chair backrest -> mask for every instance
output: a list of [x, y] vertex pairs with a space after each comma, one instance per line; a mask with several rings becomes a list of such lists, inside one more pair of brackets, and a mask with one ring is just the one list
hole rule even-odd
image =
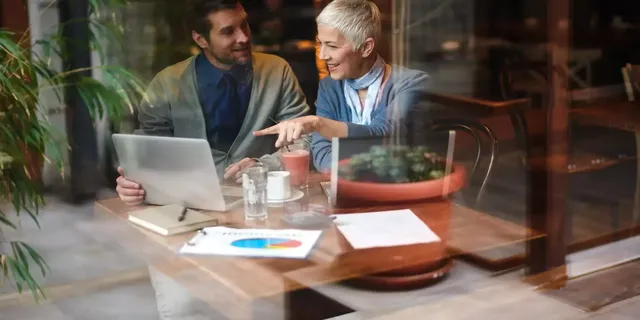
[[[506, 101], [491, 101], [462, 96], [429, 92], [423, 95], [422, 99], [442, 106], [453, 111], [433, 120], [434, 130], [453, 130], [459, 132], [463, 132], [472, 136], [476, 143], [476, 154], [471, 173], [469, 177], [471, 187], [476, 180], [480, 182], [480, 188], [464, 188], [463, 195], [465, 202], [473, 207], [478, 207], [487, 187], [498, 152], [498, 140], [493, 131], [486, 125], [478, 120], [480, 116], [490, 114], [507, 114], [524, 110], [529, 108], [530, 100], [525, 98]], [[470, 117], [463, 117], [452, 115], [452, 113], [458, 114], [465, 113], [476, 116]]]
[[[476, 143], [476, 155], [468, 181], [470, 186], [481, 177], [481, 183], [477, 193], [473, 194], [473, 188], [465, 188], [462, 194], [466, 203], [472, 207], [477, 207], [481, 201], [488, 183], [498, 150], [497, 139], [489, 127], [475, 120], [459, 118], [450, 118], [446, 119], [438, 119], [434, 121], [434, 131], [456, 131], [468, 133], [473, 137]], [[484, 159], [488, 159], [488, 162], [483, 171], [479, 169], [479, 165]]]
[[633, 102], [640, 99], [640, 65], [635, 65], [627, 64], [621, 69], [622, 73], [625, 87], [629, 101]]

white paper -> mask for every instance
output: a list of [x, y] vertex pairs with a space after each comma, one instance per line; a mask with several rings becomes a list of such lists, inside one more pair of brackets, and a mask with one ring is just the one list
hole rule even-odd
[[441, 239], [409, 209], [399, 210], [379, 212], [335, 215], [336, 219], [334, 221], [337, 227], [354, 249], [361, 249], [379, 247], [386, 247], [425, 243], [437, 242]]
[[284, 230], [262, 229], [239, 229], [224, 227], [211, 227], [203, 229], [204, 233], [200, 232], [191, 240], [182, 247], [179, 252], [183, 254], [214, 255], [220, 255], [250, 257], [291, 258], [306, 258], [318, 239], [322, 232], [321, 230], [302, 230], [290, 229]]

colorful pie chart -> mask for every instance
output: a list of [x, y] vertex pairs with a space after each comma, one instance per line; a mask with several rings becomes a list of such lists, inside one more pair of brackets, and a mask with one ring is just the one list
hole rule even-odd
[[302, 243], [296, 240], [283, 238], [249, 238], [247, 239], [241, 239], [231, 242], [232, 246], [240, 248], [259, 249], [286, 249], [299, 247]]

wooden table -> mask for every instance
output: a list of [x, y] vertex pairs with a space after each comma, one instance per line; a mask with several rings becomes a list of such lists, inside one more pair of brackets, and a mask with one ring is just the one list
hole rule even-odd
[[[351, 311], [345, 307], [329, 301], [316, 300], [312, 303], [309, 289], [319, 285], [344, 281], [366, 275], [432, 262], [433, 258], [446, 252], [453, 255], [481, 252], [540, 236], [528, 230], [493, 217], [443, 201], [432, 201], [414, 204], [343, 209], [328, 209], [332, 213], [365, 212], [409, 208], [443, 240], [443, 242], [398, 247], [361, 250], [355, 251], [347, 247], [335, 227], [326, 230], [307, 260], [275, 259], [258, 259], [212, 256], [179, 256], [174, 253], [183, 243], [192, 237], [192, 233], [167, 237], [163, 237], [129, 224], [130, 228], [138, 230], [148, 240], [166, 250], [164, 259], [150, 259], [153, 266], [185, 287], [196, 297], [201, 299], [231, 319], [254, 318], [254, 304], [261, 301], [275, 302], [292, 318], [312, 319], [333, 316]], [[128, 207], [118, 199], [110, 199], [96, 202], [95, 209], [97, 215], [103, 218], [121, 220], [127, 219], [129, 213], [142, 207]], [[225, 225], [235, 227], [245, 227], [242, 209], [238, 209], [228, 213], [206, 212]], [[327, 205], [326, 198], [316, 178], [300, 201], [303, 206], [310, 203]], [[268, 221], [262, 226], [270, 228], [284, 228], [279, 219], [283, 213], [282, 208], [270, 208]], [[132, 239], [122, 239], [130, 246]], [[212, 288], [219, 288], [219, 294]]]
[[633, 132], [640, 133], [640, 105], [620, 99], [614, 100], [605, 100], [595, 101], [582, 107], [572, 109], [570, 114], [572, 121], [587, 125], [599, 126]]
[[[583, 107], [572, 109], [570, 115], [572, 121], [584, 125], [598, 126], [621, 130], [635, 133], [636, 141], [636, 151], [639, 160], [640, 158], [640, 104], [636, 104], [620, 99], [614, 100], [601, 100]], [[635, 197], [634, 202], [633, 221], [637, 223], [640, 219], [640, 162], [638, 162]]]

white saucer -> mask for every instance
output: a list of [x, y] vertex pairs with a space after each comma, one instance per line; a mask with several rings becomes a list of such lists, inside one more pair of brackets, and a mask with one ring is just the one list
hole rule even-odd
[[291, 191], [291, 195], [288, 199], [282, 200], [267, 200], [267, 201], [269, 205], [276, 204], [281, 204], [287, 202], [295, 201], [300, 199], [304, 196], [304, 192], [298, 189], [292, 189]]

